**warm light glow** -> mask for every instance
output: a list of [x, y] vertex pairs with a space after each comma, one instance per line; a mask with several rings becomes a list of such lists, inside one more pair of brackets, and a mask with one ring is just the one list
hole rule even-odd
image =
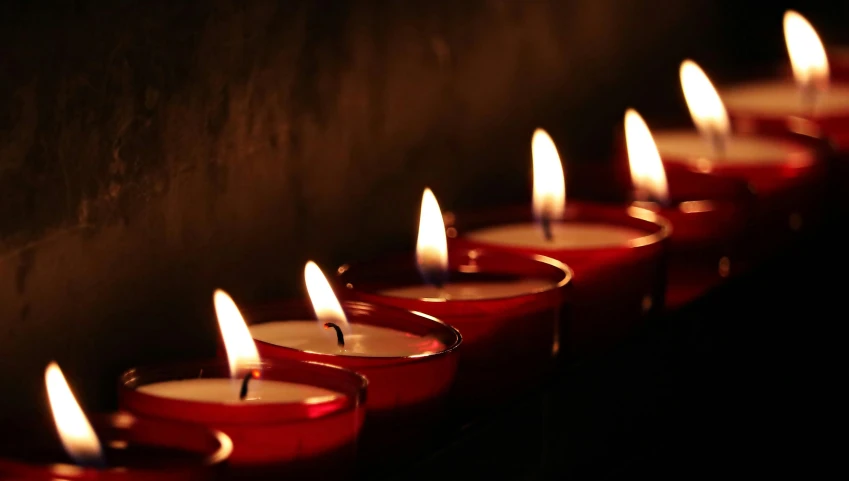
[[94, 431], [73, 394], [60, 368], [55, 362], [50, 362], [45, 371], [45, 381], [50, 407], [52, 411], [55, 424], [65, 450], [69, 456], [81, 465], [97, 465], [102, 464], [102, 453], [100, 443]]
[[255, 343], [245, 322], [237, 306], [230, 296], [221, 289], [217, 289], [214, 294], [214, 305], [229, 364], [231, 377], [239, 377], [243, 371], [253, 369], [260, 364], [260, 358]]
[[429, 282], [435, 281], [433, 276], [440, 277], [448, 270], [448, 260], [447, 241], [444, 222], [439, 204], [433, 193], [429, 188], [425, 188], [422, 199], [416, 251], [417, 262], [419, 269]]
[[547, 218], [549, 220], [558, 220], [563, 218], [566, 202], [566, 194], [564, 170], [556, 147], [550, 136], [542, 129], [537, 129], [534, 133], [532, 140], [533, 186], [533, 212], [537, 219]]
[[788, 10], [784, 16], [784, 33], [793, 72], [797, 84], [805, 88], [813, 86], [822, 90], [828, 86], [829, 76], [829, 66], [825, 50], [821, 41], [814, 28], [803, 16], [792, 10]]
[[648, 126], [640, 115], [634, 109], [627, 109], [625, 116], [625, 130], [627, 149], [632, 180], [635, 190], [638, 194], [638, 200], [665, 203], [668, 198], [668, 190], [666, 177], [659, 153]]
[[329, 323], [334, 323], [340, 327], [345, 334], [350, 333], [350, 327], [340, 304], [326, 277], [316, 263], [312, 261], [308, 261], [305, 266], [304, 275], [307, 291], [317, 318], [320, 324]]
[[715, 88], [703, 70], [694, 62], [686, 59], [680, 66], [680, 79], [686, 102], [695, 125], [704, 137], [711, 138], [718, 136], [726, 136], [730, 130], [728, 114]]

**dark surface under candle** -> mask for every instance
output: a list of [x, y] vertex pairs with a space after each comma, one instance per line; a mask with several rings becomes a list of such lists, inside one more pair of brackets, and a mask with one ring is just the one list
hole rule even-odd
[[[150, 470], [203, 465], [205, 456], [199, 453], [164, 447], [128, 443], [124, 446], [111, 443], [103, 446], [103, 456], [105, 463], [101, 469], [125, 468]], [[0, 446], [0, 457], [11, 459], [36, 466], [41, 465], [59, 464], [78, 465], [75, 461], [67, 455], [61, 446], [39, 446], [30, 441], [24, 441], [12, 445]]]

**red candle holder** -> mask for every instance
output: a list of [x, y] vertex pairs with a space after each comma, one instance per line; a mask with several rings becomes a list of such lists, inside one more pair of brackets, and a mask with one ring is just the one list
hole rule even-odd
[[195, 425], [138, 418], [126, 413], [91, 416], [92, 425], [101, 442], [106, 466], [99, 469], [75, 465], [56, 442], [49, 446], [29, 444], [26, 433], [14, 438], [15, 444], [2, 450], [6, 458], [0, 458], [0, 479], [17, 479], [55, 481], [98, 480], [133, 481], [201, 481], [217, 479], [222, 474], [233, 447], [230, 439], [222, 432]]
[[746, 183], [739, 179], [725, 178], [692, 172], [680, 166], [670, 165], [665, 168], [669, 187], [669, 201], [663, 208], [657, 204], [636, 202], [632, 205], [648, 208], [673, 223], [673, 230], [669, 243], [669, 257], [667, 278], [666, 309], [675, 310], [695, 300], [722, 283], [728, 278], [747, 272], [752, 265], [744, 246], [746, 227], [751, 215], [754, 198]]
[[457, 328], [463, 336], [464, 344], [460, 354], [460, 368], [452, 403], [456, 415], [464, 416], [481, 412], [538, 381], [546, 374], [559, 347], [557, 321], [571, 277], [570, 269], [559, 262], [539, 256], [520, 256], [477, 249], [449, 249], [449, 284], [490, 283], [496, 281], [521, 281], [525, 279], [540, 279], [550, 282], [550, 287], [536, 289], [523, 294], [491, 298], [446, 300], [402, 297], [385, 294], [386, 290], [423, 284], [414, 255], [385, 258], [377, 261], [342, 266], [337, 271], [343, 297], [392, 306], [433, 315]]
[[[831, 142], [835, 150], [843, 154], [849, 152], [849, 109], [828, 113], [817, 113], [789, 115], [738, 108], [732, 104], [726, 106], [734, 131], [746, 135], [752, 134], [767, 135], [779, 135], [795, 134], [797, 141], [802, 141], [805, 137], [813, 139], [824, 140]], [[787, 80], [792, 83], [792, 78]]]
[[[387, 455], [400, 456], [428, 443], [440, 424], [446, 397], [455, 379], [457, 368], [457, 350], [464, 341], [456, 329], [430, 316], [390, 307], [363, 302], [342, 301], [341, 304], [349, 323], [373, 325], [423, 336], [434, 336], [444, 347], [432, 352], [410, 356], [361, 356], [310, 352], [255, 340], [260, 356], [265, 359], [313, 361], [338, 365], [365, 375], [369, 381], [369, 398], [365, 428], [361, 440], [361, 452], [364, 458], [383, 457]], [[242, 311], [249, 324], [254, 325], [274, 321], [301, 320], [315, 319], [312, 305], [306, 301], [277, 301], [258, 306], [246, 306]]]
[[762, 162], [740, 163], [709, 162], [696, 156], [688, 157], [665, 155], [662, 159], [667, 170], [682, 167], [694, 172], [727, 179], [738, 179], [746, 182], [752, 194], [751, 212], [740, 255], [755, 264], [768, 260], [793, 243], [801, 233], [815, 229], [822, 223], [826, 179], [828, 168], [822, 153], [825, 145], [821, 140], [805, 137], [788, 132], [774, 133], [769, 134], [759, 133], [758, 137], [767, 138], [784, 147], [789, 152], [782, 162]]
[[153, 383], [204, 378], [229, 378], [229, 367], [226, 361], [215, 360], [165, 366], [133, 369], [122, 374], [119, 385], [119, 402], [122, 408], [140, 417], [185, 422], [202, 425], [225, 432], [232, 440], [234, 447], [230, 462], [232, 473], [240, 478], [307, 475], [326, 478], [346, 478], [353, 473], [357, 439], [364, 419], [367, 381], [363, 376], [341, 368], [315, 363], [279, 360], [261, 362], [261, 379], [297, 383], [328, 389], [343, 394], [338, 397], [317, 403], [291, 402], [229, 404], [224, 402], [180, 400], [148, 394], [137, 388]]
[[[751, 219], [754, 196], [745, 180], [732, 177], [722, 177], [695, 172], [680, 164], [669, 164], [664, 167], [668, 186], [668, 199], [664, 206], [649, 202], [635, 202], [631, 205], [649, 209], [671, 222], [673, 227], [669, 242], [669, 256], [665, 304], [667, 309], [675, 310], [695, 300], [727, 279], [748, 272], [752, 265], [744, 247], [746, 227]], [[616, 199], [627, 199], [633, 197], [633, 186], [623, 138], [619, 153], [614, 162], [596, 164], [593, 177], [611, 191]]]
[[570, 201], [567, 206], [563, 223], [577, 222], [627, 227], [641, 231], [646, 234], [624, 244], [592, 248], [564, 249], [550, 249], [527, 247], [520, 245], [497, 245], [474, 240], [463, 236], [476, 229], [498, 225], [535, 222], [530, 207], [511, 207], [468, 215], [447, 215], [449, 249], [481, 249], [527, 255], [543, 255], [566, 263], [574, 272], [572, 300], [569, 317], [560, 319], [561, 344], [571, 356], [582, 356], [605, 349], [625, 336], [648, 315], [662, 310], [664, 305], [666, 278], [665, 272], [667, 243], [671, 228], [667, 220], [646, 209], [620, 207]]

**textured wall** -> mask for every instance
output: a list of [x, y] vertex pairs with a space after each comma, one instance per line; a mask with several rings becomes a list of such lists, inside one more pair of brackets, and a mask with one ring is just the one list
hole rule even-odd
[[653, 113], [680, 107], [676, 64], [687, 54], [720, 61], [722, 48], [731, 49], [716, 18], [727, 7], [708, 1], [593, 0], [559, 1], [221, 1], [161, 2], [126, 1], [27, 3], [0, 6], [0, 387], [0, 418], [41, 417], [41, 371], [47, 360], [58, 359], [88, 408], [108, 407], [116, 374], [135, 364], [213, 353], [215, 331], [209, 298], [214, 287], [221, 286], [243, 301], [278, 294], [299, 294], [302, 262], [312, 257], [326, 266], [412, 244], [421, 187], [431, 185], [446, 208], [525, 198], [528, 188], [528, 142], [534, 126], [549, 127], [570, 163], [604, 156], [626, 105]]

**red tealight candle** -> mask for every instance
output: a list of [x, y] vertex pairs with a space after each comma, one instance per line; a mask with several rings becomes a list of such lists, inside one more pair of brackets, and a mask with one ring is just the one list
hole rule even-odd
[[678, 168], [671, 169], [670, 184], [678, 187], [672, 196], [667, 188], [667, 173], [647, 125], [636, 111], [628, 110], [625, 117], [625, 134], [635, 200], [634, 204], [656, 212], [672, 222], [673, 232], [670, 241], [670, 253], [666, 300], [666, 306], [672, 310], [696, 299], [730, 275], [732, 258], [739, 262], [740, 242], [750, 211], [751, 197], [745, 183], [723, 178], [694, 173]]
[[557, 320], [571, 275], [567, 267], [553, 260], [492, 253], [482, 250], [448, 250], [443, 217], [435, 197], [429, 188], [423, 194], [415, 262], [412, 255], [369, 263], [343, 266], [338, 271], [340, 283], [346, 286], [345, 295], [358, 300], [395, 306], [436, 316], [458, 329], [464, 338], [456, 389], [454, 393], [456, 413], [461, 416], [474, 416], [519, 393], [545, 376], [559, 347]]
[[757, 261], [769, 257], [795, 238], [797, 231], [810, 224], [816, 225], [821, 212], [822, 196], [826, 167], [809, 141], [803, 142], [786, 136], [748, 135], [731, 135], [729, 119], [722, 101], [707, 76], [696, 63], [686, 60], [681, 65], [681, 83], [690, 112], [698, 130], [675, 130], [659, 131], [654, 134], [656, 145], [664, 163], [723, 178], [745, 180], [755, 195], [744, 257], [750, 255]]
[[53, 449], [30, 445], [27, 439], [17, 439], [15, 445], [2, 450], [7, 459], [0, 458], [0, 479], [17, 479], [63, 481], [81, 480], [162, 481], [210, 480], [216, 479], [232, 451], [232, 441], [221, 432], [194, 425], [140, 419], [124, 413], [95, 417], [93, 427], [76, 401], [58, 365], [51, 363], [44, 374], [48, 395], [58, 433], [65, 450], [64, 455]]
[[831, 81], [829, 77], [829, 65], [824, 48], [816, 32], [806, 19], [794, 11], [788, 11], [784, 18], [784, 33], [795, 81], [785, 80], [758, 82], [731, 87], [722, 91], [722, 98], [737, 129], [744, 132], [796, 132], [817, 137], [824, 136], [830, 138], [842, 152], [849, 150], [849, 83]]
[[399, 309], [359, 302], [339, 303], [328, 281], [315, 263], [309, 261], [305, 269], [305, 280], [312, 308], [301, 302], [278, 302], [248, 309], [251, 333], [262, 356], [267, 359], [302, 360], [333, 364], [354, 370], [366, 376], [369, 381], [369, 399], [362, 449], [370, 453], [409, 448], [414, 441], [425, 441], [443, 412], [445, 398], [454, 381], [457, 365], [456, 353], [463, 340], [457, 330], [432, 317]]
[[339, 267], [339, 283], [346, 286], [345, 295], [354, 299], [393, 306], [433, 315], [457, 328], [464, 337], [455, 396], [462, 414], [478, 414], [536, 382], [546, 374], [559, 347], [557, 318], [572, 274], [567, 267], [551, 259], [514, 256], [478, 250], [448, 250], [442, 214], [433, 193], [427, 188], [423, 197], [416, 257], [408, 256]]
[[529, 208], [504, 208], [476, 215], [452, 215], [449, 236], [451, 248], [495, 250], [528, 255], [544, 255], [566, 263], [574, 272], [574, 290], [568, 322], [563, 325], [562, 342], [571, 354], [584, 354], [606, 347], [623, 337], [649, 313], [663, 309], [665, 288], [665, 255], [670, 226], [667, 220], [646, 209], [571, 202], [566, 206], [564, 175], [558, 154], [551, 138], [541, 129], [534, 134], [532, 147], [534, 167], [534, 187], [533, 214]]
[[345, 477], [352, 475], [357, 440], [365, 413], [366, 379], [356, 373], [337, 367], [313, 363], [277, 360], [260, 360], [256, 346], [235, 304], [225, 292], [218, 290], [215, 295], [215, 306], [229, 363], [214, 361], [129, 370], [120, 380], [119, 399], [121, 407], [141, 417], [181, 421], [204, 425], [225, 432], [233, 440], [234, 448], [230, 461], [231, 467], [239, 477], [255, 476], [310, 475], [327, 477]]

